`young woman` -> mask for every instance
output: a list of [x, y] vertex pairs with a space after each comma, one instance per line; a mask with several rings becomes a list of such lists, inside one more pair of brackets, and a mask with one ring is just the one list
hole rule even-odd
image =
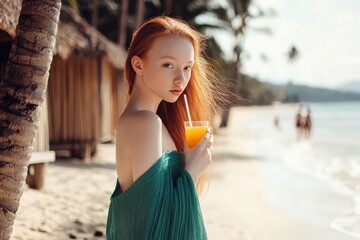
[[118, 179], [115, 190], [111, 197], [107, 226], [107, 240], [114, 240], [150, 239], [161, 240], [207, 239], [206, 233], [196, 191], [200, 192], [204, 183], [204, 173], [211, 162], [211, 157], [213, 138], [209, 128], [203, 140], [190, 150], [184, 141], [185, 137], [184, 121], [188, 121], [183, 94], [187, 94], [192, 120], [207, 120], [211, 122], [218, 102], [214, 96], [216, 86], [212, 80], [211, 72], [203, 56], [205, 37], [182, 21], [168, 17], [157, 17], [146, 22], [134, 33], [125, 65], [124, 77], [128, 84], [128, 103], [118, 122], [116, 145], [116, 162]]

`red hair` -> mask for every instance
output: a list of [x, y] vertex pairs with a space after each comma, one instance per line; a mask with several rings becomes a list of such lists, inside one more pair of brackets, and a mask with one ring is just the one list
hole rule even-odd
[[[133, 56], [137, 56], [143, 58], [152, 44], [158, 37], [166, 35], [177, 35], [189, 39], [193, 45], [194, 51], [194, 64], [192, 68], [191, 77], [186, 89], [175, 103], [169, 103], [162, 101], [159, 106], [157, 113], [168, 130], [179, 152], [184, 152], [184, 146], [185, 132], [184, 121], [188, 121], [185, 105], [183, 98], [183, 94], [187, 95], [192, 120], [208, 120], [211, 126], [213, 126], [212, 120], [217, 108], [217, 102], [215, 96], [215, 88], [213, 72], [204, 57], [205, 36], [189, 26], [186, 22], [165, 16], [161, 16], [149, 20], [142, 25], [138, 30], [134, 32], [129, 49], [124, 71], [124, 78], [128, 85], [128, 98], [132, 92], [136, 74], [131, 65], [131, 60]], [[205, 181], [205, 176], [200, 176], [197, 186], [198, 191], [201, 191]]]

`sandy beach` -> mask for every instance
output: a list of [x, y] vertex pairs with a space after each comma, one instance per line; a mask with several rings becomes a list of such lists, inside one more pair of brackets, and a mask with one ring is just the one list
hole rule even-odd
[[[335, 192], [331, 186], [324, 182], [293, 170], [286, 166], [281, 162], [265, 160], [260, 154], [262, 150], [257, 148], [256, 135], [247, 128], [247, 124], [251, 124], [251, 111], [262, 111], [262, 107], [254, 108], [239, 108], [232, 110], [228, 127], [218, 131], [215, 141], [214, 154], [214, 160], [211, 169], [211, 180], [207, 191], [201, 199], [202, 208], [209, 239], [214, 240], [222, 239], [227, 240], [343, 240], [355, 239], [330, 228], [331, 221], [345, 209], [352, 207], [352, 200]], [[77, 239], [105, 239], [105, 228], [109, 198], [113, 190], [116, 179], [114, 148], [114, 144], [101, 144], [97, 154], [91, 161], [84, 162], [75, 159], [69, 160], [58, 160], [47, 167], [45, 187], [41, 190], [25, 189], [15, 223], [12, 239], [17, 240], [35, 240], [44, 239], [48, 240]]]

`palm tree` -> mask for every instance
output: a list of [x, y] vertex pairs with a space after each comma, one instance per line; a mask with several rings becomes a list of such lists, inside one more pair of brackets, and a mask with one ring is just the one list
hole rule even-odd
[[[118, 27], [117, 25], [120, 20], [121, 11], [121, 7], [125, 1], [127, 2], [130, 0], [62, 0], [62, 4], [69, 6], [74, 9], [89, 23], [98, 30], [114, 42], [118, 41]], [[126, 10], [127, 13], [127, 7]]]
[[235, 58], [233, 65], [232, 74], [232, 78], [236, 81], [240, 80], [240, 71], [241, 63], [242, 43], [242, 39], [245, 33], [247, 26], [248, 19], [251, 17], [249, 10], [252, 0], [228, 0], [229, 5], [232, 10], [231, 17], [229, 18], [230, 22], [229, 23], [233, 31], [235, 39], [235, 44], [234, 48]]
[[299, 55], [298, 49], [294, 46], [292, 46], [289, 51], [287, 55], [288, 59], [289, 62], [292, 63], [296, 61], [298, 59]]
[[165, 8], [165, 14], [166, 14], [170, 13], [172, 8], [173, 2], [172, 0], [165, 0], [165, 4], [164, 2]]
[[121, 48], [125, 49], [127, 36], [127, 30], [128, 14], [129, 0], [121, 0], [121, 13], [118, 19], [120, 19], [119, 20], [118, 41]]
[[10, 239], [12, 229], [15, 219], [15, 215], [18, 209], [27, 171], [27, 167], [31, 152], [31, 148], [34, 137], [37, 130], [37, 125], [40, 111], [39, 107], [43, 102], [53, 54], [52, 50], [54, 46], [57, 32], [57, 26], [60, 14], [61, 0], [23, 0], [20, 16], [16, 31], [16, 36], [13, 42], [9, 55], [9, 60], [6, 68], [4, 77], [0, 83], [0, 197], [0, 238], [5, 240]]
[[136, 5], [135, 22], [135, 29], [136, 29], [141, 26], [144, 21], [145, 7], [144, 1], [142, 0], [138, 0], [136, 1]]
[[293, 67], [296, 60], [297, 61], [299, 57], [299, 52], [296, 46], [291, 46], [287, 54], [287, 59], [290, 65], [289, 69], [288, 67], [289, 83], [293, 82], [292, 81], [291, 76], [292, 75], [291, 72], [293, 71]]

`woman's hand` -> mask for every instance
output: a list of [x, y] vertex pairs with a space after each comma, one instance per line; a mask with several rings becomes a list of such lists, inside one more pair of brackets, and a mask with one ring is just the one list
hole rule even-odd
[[185, 142], [184, 154], [185, 152], [185, 170], [189, 172], [189, 173], [192, 177], [194, 184], [196, 184], [198, 179], [203, 173], [210, 164], [212, 160], [211, 154], [212, 156], [213, 140], [213, 136], [210, 132], [210, 128], [208, 128], [206, 133], [204, 137], [196, 146], [191, 149], [189, 149], [187, 144]]

